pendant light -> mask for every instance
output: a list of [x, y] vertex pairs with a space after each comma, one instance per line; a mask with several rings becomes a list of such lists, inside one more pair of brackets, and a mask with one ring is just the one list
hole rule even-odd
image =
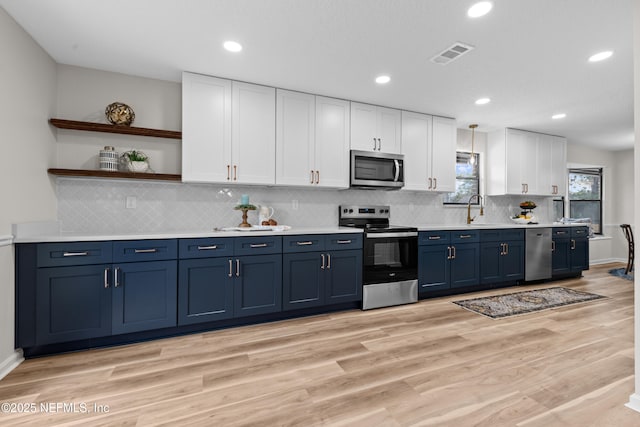
[[476, 124], [472, 124], [468, 127], [472, 130], [471, 141], [471, 153], [470, 157], [469, 162], [470, 165], [474, 165], [476, 160], [475, 161], [474, 144], [474, 139], [475, 129], [479, 126]]

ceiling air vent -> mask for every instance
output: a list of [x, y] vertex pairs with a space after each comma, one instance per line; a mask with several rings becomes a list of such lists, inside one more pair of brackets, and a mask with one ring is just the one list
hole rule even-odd
[[470, 51], [474, 49], [474, 47], [470, 45], [458, 42], [457, 42], [435, 56], [431, 58], [431, 61], [438, 64], [445, 65], [459, 58]]

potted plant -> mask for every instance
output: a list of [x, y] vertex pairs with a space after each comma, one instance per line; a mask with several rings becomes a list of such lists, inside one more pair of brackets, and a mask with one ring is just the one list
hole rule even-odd
[[146, 172], [149, 168], [148, 160], [148, 156], [144, 152], [134, 149], [123, 153], [121, 157], [122, 157], [126, 165], [128, 170], [132, 172]]

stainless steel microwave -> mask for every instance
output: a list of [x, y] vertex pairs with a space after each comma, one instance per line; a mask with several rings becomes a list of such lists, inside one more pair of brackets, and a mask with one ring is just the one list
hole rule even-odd
[[351, 161], [350, 186], [353, 188], [365, 188], [400, 189], [404, 184], [404, 155], [398, 154], [351, 150]]

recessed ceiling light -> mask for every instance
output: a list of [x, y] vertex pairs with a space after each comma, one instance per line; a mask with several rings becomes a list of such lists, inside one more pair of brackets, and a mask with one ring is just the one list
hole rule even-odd
[[605, 51], [594, 54], [590, 57], [589, 57], [588, 61], [591, 62], [598, 62], [607, 59], [612, 56], [613, 52], [611, 51]]
[[566, 117], [566, 114], [564, 113], [557, 113], [559, 114], [554, 114], [551, 118], [555, 120], [562, 119]]
[[239, 52], [242, 50], [242, 46], [240, 43], [233, 41], [225, 41], [223, 45], [223, 46], [227, 51], [234, 52]]
[[376, 76], [375, 82], [379, 84], [385, 84], [389, 82], [390, 82], [390, 77], [386, 75], [382, 75], [377, 77]]
[[483, 105], [487, 104], [492, 100], [489, 98], [481, 98], [475, 101], [476, 106], [477, 105]]
[[492, 3], [488, 1], [483, 1], [474, 4], [469, 8], [467, 13], [469, 17], [474, 18], [480, 17], [486, 15], [492, 8]]

